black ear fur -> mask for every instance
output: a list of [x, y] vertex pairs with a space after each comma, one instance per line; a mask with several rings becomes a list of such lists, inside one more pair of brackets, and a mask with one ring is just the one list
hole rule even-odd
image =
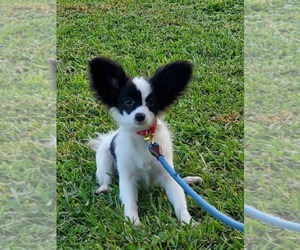
[[178, 62], [170, 63], [163, 67], [159, 68], [151, 78], [150, 81], [153, 87], [153, 91], [159, 103], [159, 107], [162, 111], [174, 102], [183, 92], [188, 84], [189, 80], [191, 79], [193, 68], [192, 64], [186, 61], [176, 61]]
[[95, 92], [96, 97], [109, 107], [115, 107], [117, 104], [117, 99], [120, 88], [125, 85], [128, 80], [128, 78], [122, 67], [117, 63], [107, 58], [103, 57], [93, 58], [89, 63], [90, 83], [91, 90]]

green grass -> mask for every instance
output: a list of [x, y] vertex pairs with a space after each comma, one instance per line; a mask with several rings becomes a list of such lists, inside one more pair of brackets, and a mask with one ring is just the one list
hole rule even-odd
[[51, 136], [55, 136], [55, 93], [50, 79], [49, 60], [54, 58], [55, 44], [55, 9], [46, 1], [25, 1], [19, 0], [14, 2], [0, 1], [0, 22], [1, 28], [0, 45], [0, 85], [1, 101], [0, 128], [1, 132], [0, 139], [0, 219], [1, 223], [0, 230], [0, 249], [54, 249], [56, 241], [55, 192], [55, 142]]
[[198, 228], [184, 227], [177, 221], [172, 208], [160, 187], [154, 187], [149, 191], [140, 192], [139, 209], [142, 225], [137, 228], [124, 220], [122, 209], [118, 197], [118, 186], [116, 180], [111, 194], [96, 196], [95, 167], [94, 153], [86, 144], [89, 135], [93, 136], [95, 132], [107, 132], [117, 127], [104, 107], [96, 103], [88, 88], [87, 61], [95, 56], [104, 55], [119, 61], [131, 76], [139, 75], [150, 76], [159, 67], [166, 63], [176, 60], [189, 60], [195, 65], [193, 80], [186, 94], [166, 115], [166, 119], [174, 135], [175, 167], [181, 175], [201, 175], [204, 181], [201, 187], [195, 187], [196, 191], [223, 212], [238, 220], [243, 222], [243, 150], [242, 146], [243, 134], [243, 1], [127, 1], [67, 1], [59, 0], [57, 6], [58, 79], [57, 148], [57, 232], [59, 249], [243, 249], [243, 234], [226, 227], [206, 213], [188, 197], [189, 212], [200, 224]]
[[[287, 1], [277, 0], [269, 1], [257, 0], [245, 2], [245, 113], [245, 203], [253, 205], [264, 211], [292, 221], [299, 222], [300, 215], [299, 208], [300, 204], [299, 191], [300, 180], [299, 127], [299, 103], [300, 99], [299, 84], [300, 77], [299, 72], [299, 31], [298, 24], [299, 18], [295, 13], [300, 12], [298, 1], [292, 0]], [[248, 218], [246, 222], [246, 231], [245, 244], [247, 249], [299, 249], [300, 239], [299, 233], [281, 230]]]

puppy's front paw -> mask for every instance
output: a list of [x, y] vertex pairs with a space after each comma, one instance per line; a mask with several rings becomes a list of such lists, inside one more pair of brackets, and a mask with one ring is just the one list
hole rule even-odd
[[135, 226], [139, 226], [141, 223], [140, 219], [137, 217], [131, 217], [127, 216], [125, 217], [127, 222], [133, 224]]
[[141, 224], [141, 221], [138, 219], [140, 218], [136, 219], [135, 219], [132, 221], [135, 226], [137, 226]]
[[187, 226], [191, 225], [192, 228], [194, 228], [198, 227], [200, 223], [195, 221], [191, 218], [190, 220], [186, 220], [186, 221], [181, 220], [181, 224], [185, 226]]
[[199, 226], [200, 224], [200, 223], [193, 220], [192, 219], [191, 226], [193, 228], [195, 228]]
[[200, 185], [202, 182], [202, 178], [197, 176], [188, 176], [184, 178], [183, 178], [186, 183], [190, 185], [192, 184], [196, 185]]
[[102, 193], [106, 194], [110, 192], [111, 192], [111, 188], [107, 185], [101, 185], [95, 192], [95, 194], [99, 194]]

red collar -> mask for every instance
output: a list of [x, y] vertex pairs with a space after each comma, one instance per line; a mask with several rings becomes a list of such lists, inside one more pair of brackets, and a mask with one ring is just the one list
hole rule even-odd
[[146, 138], [147, 136], [151, 134], [151, 135], [155, 135], [154, 134], [156, 130], [157, 124], [158, 123], [154, 122], [149, 129], [145, 130], [142, 130], [136, 131], [137, 134], [142, 136]]

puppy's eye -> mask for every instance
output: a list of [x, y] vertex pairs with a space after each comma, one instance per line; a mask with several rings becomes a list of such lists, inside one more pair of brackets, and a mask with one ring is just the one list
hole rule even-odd
[[134, 102], [133, 99], [129, 98], [126, 98], [124, 104], [125, 102], [125, 105], [129, 106], [133, 105]]
[[149, 107], [153, 107], [156, 103], [155, 99], [154, 98], [150, 98], [147, 102], [147, 106]]

